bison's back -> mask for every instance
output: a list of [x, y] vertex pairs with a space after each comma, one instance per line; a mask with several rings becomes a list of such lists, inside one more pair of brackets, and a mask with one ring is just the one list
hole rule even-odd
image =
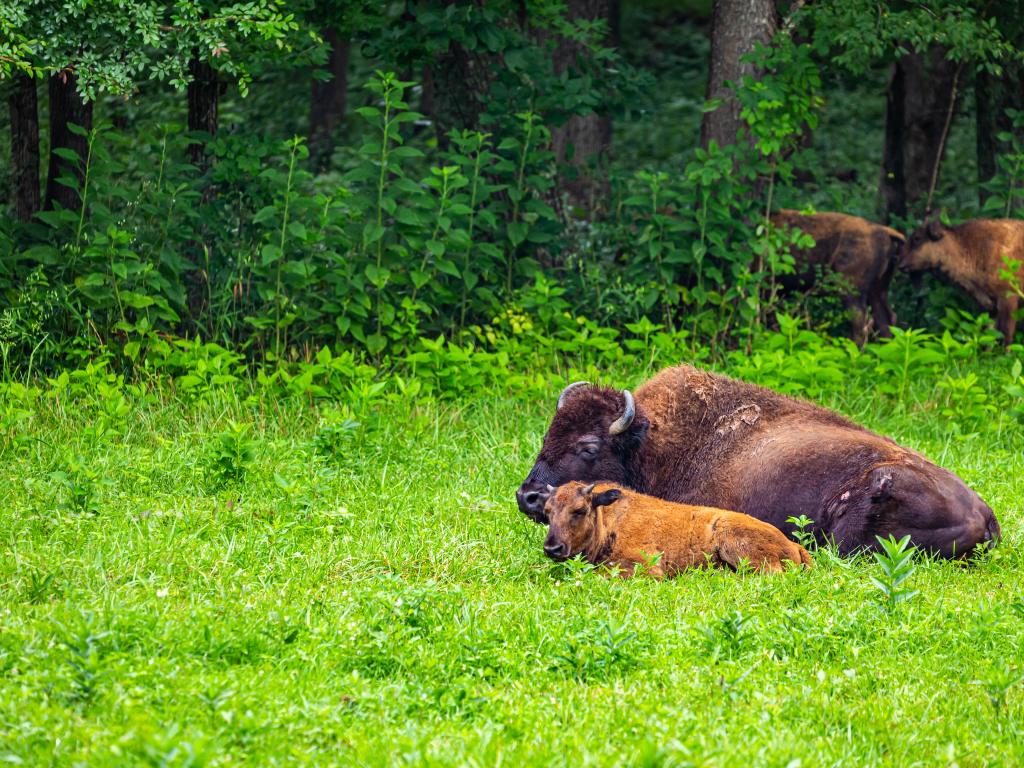
[[782, 209], [771, 217], [775, 224], [798, 228], [812, 237], [816, 244], [811, 248], [797, 253], [797, 279], [805, 282], [813, 277], [813, 268], [817, 266], [827, 267], [842, 274], [859, 290], [865, 291], [875, 282], [891, 274], [894, 255], [892, 242], [904, 240], [902, 234], [888, 227], [871, 222], [863, 218], [846, 214], [827, 212], [810, 215]]
[[[976, 264], [978, 269], [996, 277], [1002, 266], [1002, 257], [1006, 255], [1018, 259], [1024, 259], [1024, 220], [1006, 219], [973, 219], [965, 222], [951, 229], [955, 236], [960, 256], [968, 264]], [[1017, 275], [1024, 277], [1024, 267]]]

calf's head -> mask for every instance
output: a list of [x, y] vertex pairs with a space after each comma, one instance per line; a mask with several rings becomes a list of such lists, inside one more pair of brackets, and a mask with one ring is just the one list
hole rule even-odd
[[544, 508], [550, 524], [549, 531], [544, 543], [544, 552], [550, 558], [561, 561], [579, 555], [592, 539], [597, 525], [598, 508], [612, 504], [622, 496], [622, 491], [614, 488], [594, 494], [595, 483], [572, 482], [557, 488], [548, 486], [548, 497]]
[[902, 253], [899, 263], [900, 269], [907, 272], [919, 272], [938, 268], [948, 256], [947, 252], [950, 242], [946, 229], [940, 222], [933, 220], [927, 222], [912, 233]]
[[628, 485], [628, 461], [643, 439], [649, 422], [638, 409], [630, 391], [590, 385], [586, 382], [576, 382], [565, 388], [559, 397], [554, 417], [544, 437], [541, 451], [532, 469], [515, 494], [521, 511], [538, 523], [549, 522], [544, 506], [549, 494], [547, 486], [559, 486], [572, 480], [589, 481], [604, 480]]

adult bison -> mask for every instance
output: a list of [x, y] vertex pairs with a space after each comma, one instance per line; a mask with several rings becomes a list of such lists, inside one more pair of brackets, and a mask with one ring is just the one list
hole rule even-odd
[[891, 336], [890, 328], [895, 322], [895, 316], [888, 302], [888, 289], [906, 237], [894, 229], [855, 216], [838, 213], [803, 214], [792, 210], [781, 210], [772, 215], [772, 222], [777, 226], [797, 228], [811, 236], [815, 242], [814, 247], [795, 252], [795, 274], [781, 277], [781, 284], [789, 290], [805, 290], [813, 285], [821, 270], [840, 274], [848, 285], [841, 299], [851, 316], [853, 338], [859, 343], [865, 342], [872, 323], [881, 336]]
[[555, 486], [574, 480], [614, 482], [669, 501], [742, 511], [792, 534], [787, 518], [807, 516], [819, 541], [832, 537], [842, 553], [877, 546], [875, 536], [910, 534], [913, 544], [950, 558], [965, 556], [981, 543], [997, 540], [1000, 529], [991, 508], [956, 476], [930, 462], [918, 453], [873, 433], [828, 410], [753, 385], [685, 366], [666, 369], [638, 389], [635, 397], [629, 392], [577, 382], [563, 390], [536, 463], [516, 494], [521, 511], [543, 524], [547, 484]]

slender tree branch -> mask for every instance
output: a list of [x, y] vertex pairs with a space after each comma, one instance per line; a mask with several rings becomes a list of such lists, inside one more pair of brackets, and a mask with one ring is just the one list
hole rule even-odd
[[925, 217], [930, 216], [932, 209], [932, 204], [940, 166], [955, 107], [959, 77], [964, 67], [964, 61], [960, 61], [953, 77], [950, 93], [950, 98], [944, 125], [935, 157], [932, 170], [925, 209]]

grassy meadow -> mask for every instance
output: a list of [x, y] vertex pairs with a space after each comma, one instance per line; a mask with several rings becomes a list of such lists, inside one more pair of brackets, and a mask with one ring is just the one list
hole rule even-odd
[[80, 405], [43, 392], [0, 435], [0, 763], [31, 766], [417, 765], [1010, 766], [1024, 763], [1024, 584], [1024, 460], [1019, 431], [993, 413], [972, 436], [954, 432], [935, 405], [935, 381], [914, 381], [900, 409], [867, 386], [839, 387], [824, 402], [959, 472], [996, 509], [1005, 534], [1003, 545], [971, 566], [922, 559], [905, 585], [919, 593], [892, 609], [881, 608], [875, 560], [816, 553], [817, 569], [769, 577], [703, 570], [672, 581], [609, 579], [575, 562], [556, 566], [542, 556], [544, 530], [517, 512], [512, 493], [531, 465], [558, 392], [537, 401], [485, 393], [456, 403], [380, 401], [354, 414], [331, 403], [275, 399], [223, 389], [193, 403], [141, 388], [111, 404]]

